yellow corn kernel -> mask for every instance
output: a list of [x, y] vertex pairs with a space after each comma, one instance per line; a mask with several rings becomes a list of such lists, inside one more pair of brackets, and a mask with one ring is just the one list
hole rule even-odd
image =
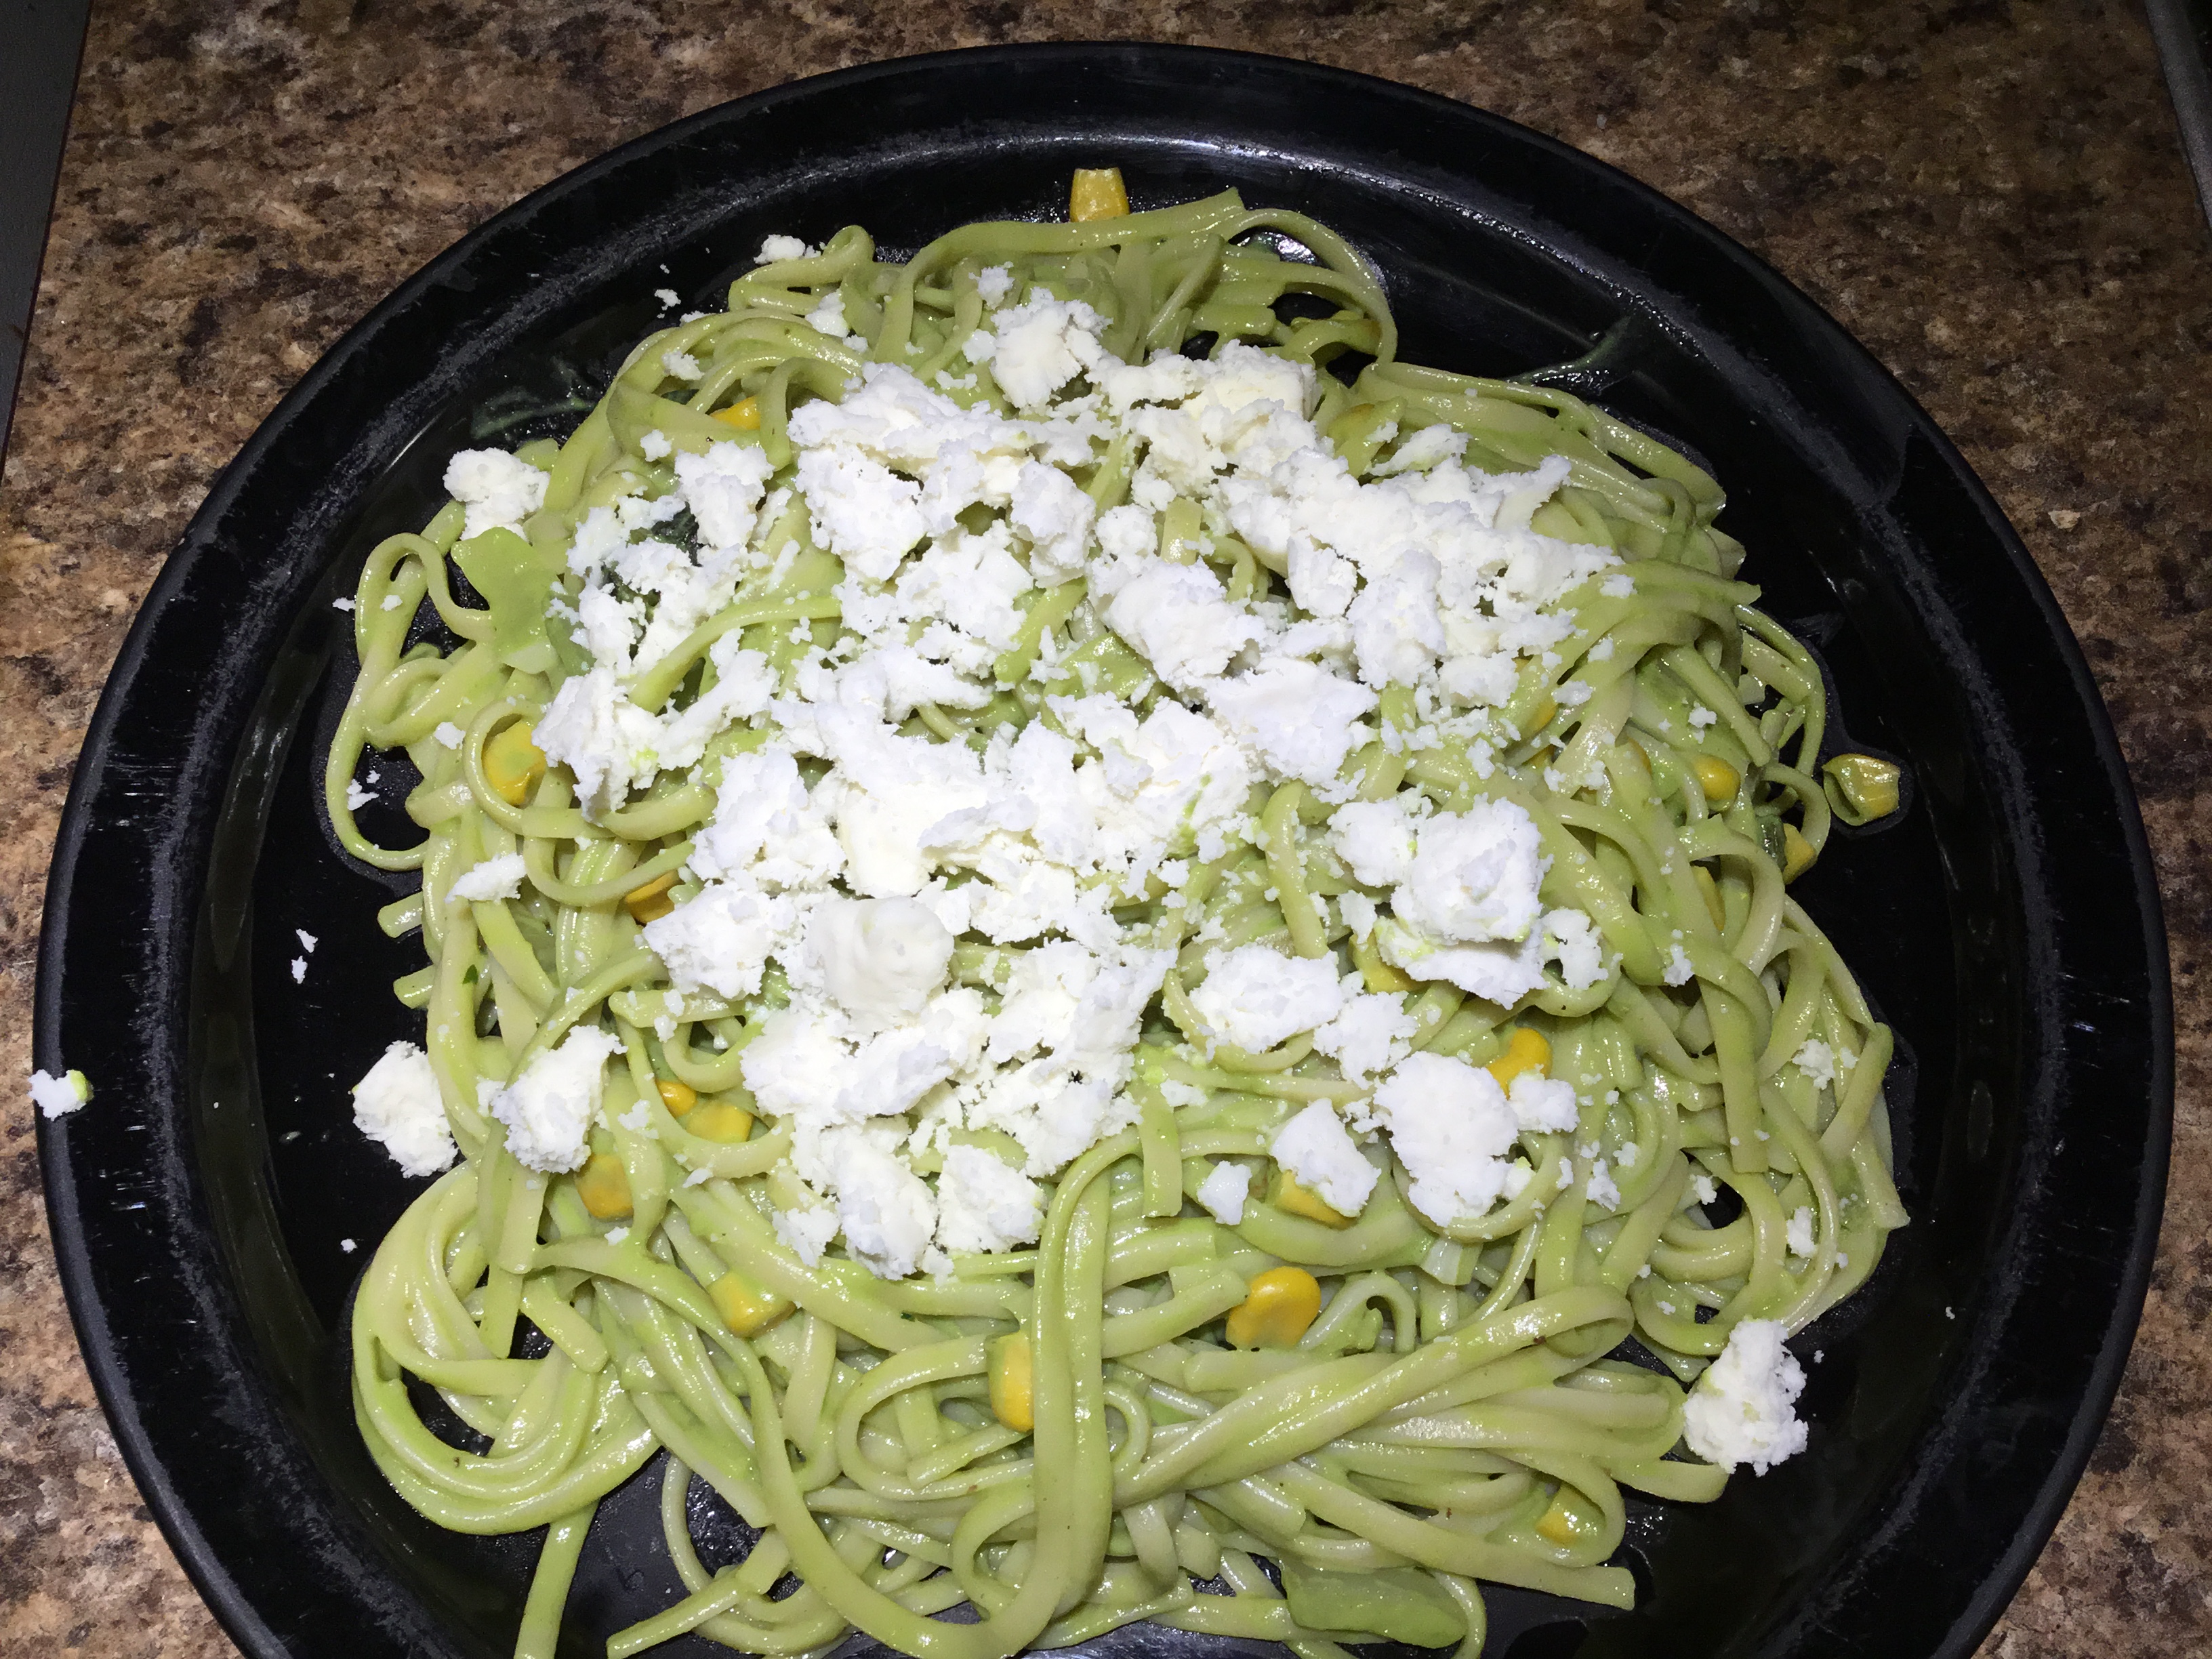
[[737, 429], [750, 431], [759, 429], [762, 424], [762, 416], [758, 398], [750, 396], [724, 408], [713, 411], [711, 417]]
[[1707, 801], [1717, 805], [1733, 800], [1740, 787], [1741, 773], [1728, 762], [1713, 755], [1700, 755], [1692, 762], [1692, 769]]
[[733, 1270], [717, 1279], [708, 1289], [708, 1295], [731, 1331], [741, 1336], [750, 1336], [776, 1323], [793, 1310], [792, 1301], [763, 1287], [746, 1276]]
[[523, 806], [547, 769], [547, 757], [534, 744], [534, 727], [517, 720], [505, 726], [485, 742], [482, 756], [486, 778], [494, 792], [511, 805]]
[[1226, 1316], [1226, 1335], [1236, 1346], [1288, 1348], [1295, 1345], [1316, 1319], [1321, 1307], [1320, 1286], [1313, 1275], [1301, 1267], [1285, 1266], [1264, 1272], [1249, 1282], [1247, 1300]]
[[988, 1346], [988, 1396], [993, 1413], [1005, 1426], [1024, 1432], [1034, 1431], [1034, 1387], [1032, 1352], [1027, 1332], [1018, 1331], [994, 1339]]
[[676, 881], [675, 872], [668, 872], [626, 894], [623, 902], [632, 916], [641, 923], [654, 921], [671, 913], [675, 906], [667, 895]]
[[1540, 1032], [1527, 1027], [1514, 1028], [1505, 1052], [1485, 1067], [1502, 1089], [1510, 1093], [1514, 1079], [1524, 1072], [1532, 1072], [1540, 1077], [1547, 1076], [1551, 1051], [1547, 1039]]
[[1591, 1513], [1585, 1501], [1569, 1489], [1562, 1486], [1542, 1516], [1535, 1523], [1535, 1530], [1547, 1540], [1560, 1546], [1571, 1546], [1593, 1535], [1602, 1523], [1598, 1517]]
[[690, 1112], [698, 1103], [697, 1091], [690, 1086], [677, 1079], [661, 1079], [656, 1080], [657, 1091], [671, 1115], [680, 1119]]
[[1080, 222], [1127, 216], [1130, 211], [1125, 185], [1119, 168], [1075, 169], [1073, 176], [1068, 216], [1071, 222]]
[[621, 1159], [607, 1152], [593, 1154], [575, 1177], [576, 1190], [586, 1210], [595, 1218], [606, 1219], [630, 1214], [633, 1206], [625, 1170]]
[[1279, 1164], [1275, 1170], [1269, 1200], [1283, 1210], [1334, 1228], [1345, 1228], [1352, 1224], [1352, 1218], [1335, 1210], [1317, 1194], [1302, 1186]]
[[1837, 815], [1847, 823], [1856, 825], [1896, 812], [1900, 804], [1900, 768], [1896, 764], [1864, 753], [1845, 753], [1831, 759], [1823, 769], [1826, 793]]
[[752, 1115], [740, 1108], [724, 1102], [699, 1106], [685, 1121], [684, 1127], [690, 1133], [703, 1139], [737, 1145], [749, 1139], [754, 1121]]
[[1382, 957], [1376, 943], [1372, 930], [1365, 939], [1353, 939], [1351, 947], [1353, 963], [1361, 975], [1366, 990], [1370, 993], [1403, 994], [1413, 988], [1415, 981]]
[[1692, 866], [1693, 879], [1704, 901], [1706, 910], [1717, 928], [1724, 930], [1726, 927], [1726, 915], [1724, 902], [1711, 872], [1702, 866]]
[[1785, 881], [1793, 881], [1816, 861], [1817, 853], [1796, 825], [1785, 823], [1783, 828], [1784, 853], [1783, 871]]

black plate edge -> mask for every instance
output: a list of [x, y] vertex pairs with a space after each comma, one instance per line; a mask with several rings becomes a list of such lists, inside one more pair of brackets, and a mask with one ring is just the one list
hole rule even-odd
[[[1719, 251], [1759, 286], [1779, 289], [1830, 331], [1822, 343], [1873, 366], [1915, 431], [1956, 468], [2057, 642], [2120, 812], [2153, 994], [2148, 1010], [2154, 1049], [2148, 1091], [2152, 1133], [2145, 1146], [2134, 1231], [2140, 1245], [2127, 1261], [2087, 1392], [2035, 1506], [2000, 1565], [1954, 1626], [1944, 1655], [1967, 1653], [2024, 1577], [2063, 1511], [2119, 1384], [2150, 1275], [2170, 1141], [2172, 1073], [2171, 988], [2154, 869], [2124, 761], [2089, 671], [2051, 591], [1996, 503], [1919, 404], [1780, 273], [1664, 197], [1607, 164], [1484, 112], [1410, 88], [1292, 60], [1198, 48], [1111, 46], [1106, 51], [1164, 53], [1297, 70], [1491, 122], [1580, 166], [1600, 167], [1711, 255]], [[556, 202], [586, 173], [617, 167], [640, 152], [672, 142], [720, 114], [720, 106], [622, 146], [535, 191], [439, 255], [358, 323], [277, 405], [213, 486], [136, 618], [88, 731], [71, 785], [47, 888], [34, 1012], [34, 1063], [58, 1066], [63, 987], [59, 922], [69, 915], [88, 829], [82, 807], [109, 758], [115, 725], [143, 659], [160, 609], [213, 550], [212, 527], [246, 486], [286, 414], [320, 390], [393, 313], [442, 283], [473, 246]], [[158, 1464], [138, 1415], [124, 1396], [105, 1316], [94, 1298], [80, 1213], [61, 1172], [68, 1157], [68, 1121], [38, 1124], [58, 1264], [94, 1382], [127, 1463], [185, 1567], [234, 1637], [269, 1652], [276, 1638], [209, 1549]], [[848, 86], [941, 59], [1006, 55], [1036, 58], [1102, 49], [1067, 43], [933, 54], [855, 67], [753, 95], [763, 105], [833, 85]], [[177, 837], [149, 837], [152, 863]]]

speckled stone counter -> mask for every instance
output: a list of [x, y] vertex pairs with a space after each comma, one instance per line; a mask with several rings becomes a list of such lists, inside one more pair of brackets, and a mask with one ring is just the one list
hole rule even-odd
[[[873, 58], [1023, 38], [1143, 38], [1232, 46], [1323, 61], [1413, 82], [1524, 121], [1628, 169], [1748, 243], [1832, 310], [1931, 408], [2013, 516], [2086, 647], [2142, 792], [2172, 927], [2180, 1059], [2173, 1175], [2158, 1268], [2119, 1406], [2057, 1534], [1984, 1652], [1993, 1659], [2123, 1659], [2212, 1652], [2212, 468], [2201, 429], [2212, 392], [2212, 264], [2141, 18], [2119, 0], [1835, 0], [1795, 5], [1771, 0], [1276, 0], [1232, 5], [821, 0], [726, 7], [653, 0], [281, 0], [235, 6], [184, 0], [164, 8], [96, 4], [0, 511], [0, 1076], [26, 1075], [33, 969], [47, 854], [84, 725], [137, 605], [210, 480], [289, 385], [388, 288], [497, 208], [611, 145], [728, 97]], [[16, 1080], [0, 1097], [0, 1659], [155, 1655], [194, 1659], [232, 1650], [173, 1560], [123, 1468], [82, 1370], [52, 1265], [27, 1103]]]

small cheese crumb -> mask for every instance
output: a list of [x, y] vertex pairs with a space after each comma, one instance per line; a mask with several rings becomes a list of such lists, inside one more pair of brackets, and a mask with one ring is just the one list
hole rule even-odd
[[295, 957], [290, 962], [289, 968], [291, 975], [295, 984], [304, 984], [307, 966], [305, 957]]
[[347, 1237], [339, 1240], [339, 1245], [342, 1251], [349, 1255], [355, 1253], [358, 1247], [355, 1239]]
[[42, 1070], [33, 1071], [29, 1082], [30, 1097], [36, 1108], [50, 1121], [78, 1110], [89, 1100], [91, 1091], [88, 1080], [81, 1071], [70, 1069], [58, 1079]]
[[1376, 1169], [1363, 1158], [1332, 1107], [1327, 1102], [1316, 1102], [1297, 1115], [1278, 1132], [1270, 1147], [1271, 1155], [1296, 1181], [1344, 1216], [1357, 1216], [1364, 1208], [1379, 1176]]
[[449, 750], [457, 750], [463, 741], [465, 734], [460, 727], [449, 720], [439, 724], [431, 733], [435, 741]]
[[1793, 1061], [1817, 1088], [1832, 1088], [1837, 1079], [1837, 1055], [1829, 1044], [1820, 1040], [1808, 1040], [1793, 1056]]
[[1239, 1225], [1249, 1195], [1250, 1176], [1243, 1166], [1225, 1162], [1215, 1164], [1194, 1189], [1195, 1199], [1222, 1225], [1232, 1227]]
[[518, 853], [501, 855], [479, 862], [457, 877], [447, 889], [448, 902], [487, 901], [517, 897], [526, 872], [523, 855]]

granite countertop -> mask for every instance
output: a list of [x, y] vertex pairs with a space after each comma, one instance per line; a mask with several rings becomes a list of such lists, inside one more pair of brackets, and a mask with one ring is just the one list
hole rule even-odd
[[[723, 99], [872, 58], [1018, 39], [1137, 37], [1241, 46], [1375, 72], [1485, 106], [1603, 157], [1689, 205], [1773, 262], [1870, 346], [1950, 431], [2020, 528], [2089, 654], [2142, 794], [2171, 927], [2180, 1056], [2174, 1161], [2163, 1240], [2143, 1323], [2115, 1413], [2056, 1536], [1984, 1650], [1990, 1659], [2110, 1658], [2212, 1651], [2212, 872], [2204, 848], [2212, 763], [2212, 468], [2201, 425], [2212, 400], [2212, 264], [2142, 20], [2120, 0], [1275, 0], [1249, 5], [835, 0], [722, 9], [641, 0], [592, 8], [549, 0], [291, 0], [138, 8], [100, 1], [94, 17], [0, 507], [0, 1077], [23, 1079], [45, 866], [74, 759], [104, 676], [155, 574], [211, 480], [284, 391], [390, 287], [497, 208], [611, 146]], [[233, 1650], [178, 1569], [122, 1466], [78, 1357], [52, 1263], [28, 1106], [16, 1081], [0, 1092], [0, 1659], [68, 1654], [198, 1658]]]

